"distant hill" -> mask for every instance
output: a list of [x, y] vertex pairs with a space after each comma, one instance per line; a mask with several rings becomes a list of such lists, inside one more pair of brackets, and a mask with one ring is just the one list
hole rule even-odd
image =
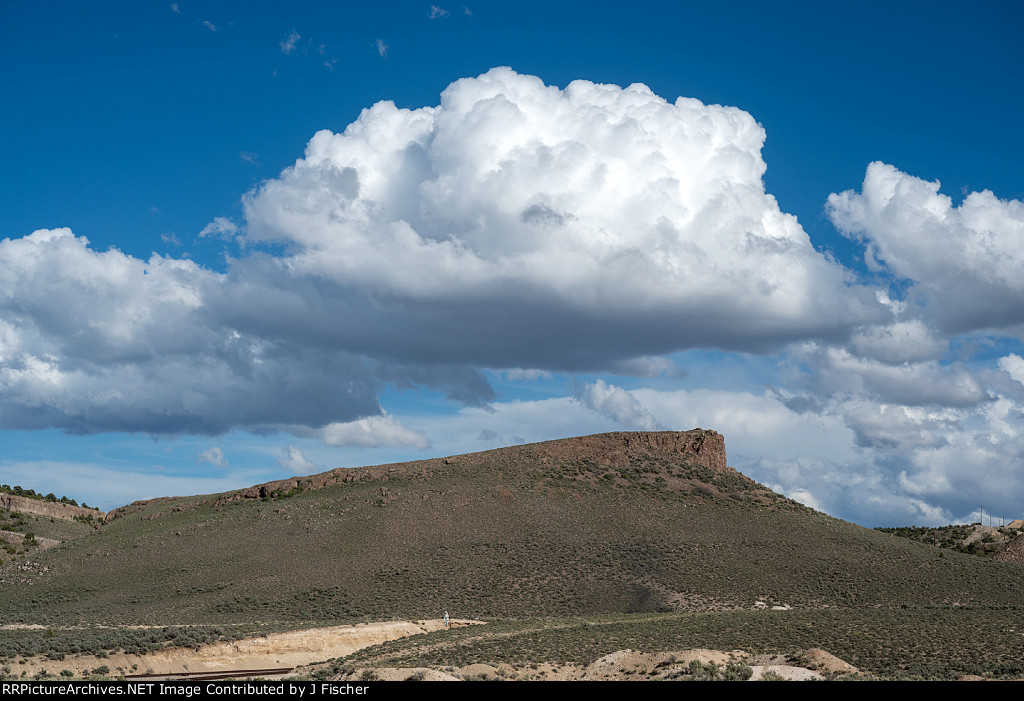
[[98, 527], [105, 515], [97, 509], [78, 506], [74, 500], [66, 497], [56, 498], [52, 493], [44, 496], [17, 486], [0, 485], [0, 565], [21, 560], [36, 553], [41, 549], [52, 548], [67, 540], [78, 538]]
[[[7, 495], [43, 502], [52, 503], [58, 503], [78, 507], [79, 505], [76, 500], [63, 496], [59, 498], [52, 493], [44, 495], [37, 493], [32, 489], [26, 489], [17, 485], [12, 487], [6, 484], [0, 484], [0, 498]], [[92, 508], [83, 503], [81, 508]]]
[[445, 609], [462, 618], [498, 618], [766, 608], [888, 608], [954, 606], [1024, 606], [1024, 567], [975, 558], [859, 527], [814, 511], [773, 492], [727, 466], [723, 436], [699, 429], [686, 432], [625, 432], [559, 440], [451, 457], [366, 468], [339, 469], [221, 494], [149, 500], [111, 511], [102, 529], [32, 557], [38, 567], [27, 571], [1, 568], [0, 618], [33, 622], [208, 623], [247, 621], [355, 621], [437, 617]]
[[980, 523], [970, 524], [957, 524], [938, 527], [879, 527], [874, 530], [914, 540], [941, 548], [955, 550], [963, 553], [1002, 560], [1008, 559], [1000, 555], [1014, 539], [1024, 533], [1024, 523], [1016, 521], [1006, 526], [984, 526]]

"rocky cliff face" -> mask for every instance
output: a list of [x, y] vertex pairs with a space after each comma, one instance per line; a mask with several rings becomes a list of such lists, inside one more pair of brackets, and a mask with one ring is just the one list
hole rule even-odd
[[0, 509], [38, 515], [66, 520], [73, 520], [77, 516], [90, 516], [96, 519], [101, 519], [105, 516], [104, 512], [70, 505], [39, 500], [7, 494], [0, 494]]
[[690, 462], [719, 471], [728, 470], [723, 436], [714, 430], [695, 429], [690, 431], [639, 432], [618, 432], [558, 440], [523, 447], [548, 453], [548, 457], [563, 459], [591, 459], [599, 465], [609, 467], [622, 467], [640, 458], [670, 456], [680, 462]]

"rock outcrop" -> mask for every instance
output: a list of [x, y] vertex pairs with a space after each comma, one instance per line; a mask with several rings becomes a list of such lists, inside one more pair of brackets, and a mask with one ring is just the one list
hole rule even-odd
[[169, 503], [175, 500], [175, 497], [160, 497], [151, 499], [135, 501], [127, 505], [112, 510], [106, 514], [104, 521], [108, 523], [116, 519], [141, 510], [153, 504], [160, 503]]
[[1007, 544], [999, 551], [993, 555], [993, 559], [995, 560], [1020, 564], [1024, 564], [1024, 534], [1021, 534]]
[[564, 459], [590, 459], [603, 467], [623, 467], [642, 458], [671, 456], [681, 462], [693, 463], [718, 471], [728, 470], [724, 438], [719, 432], [697, 428], [689, 431], [635, 432], [617, 432], [557, 440], [521, 447], [549, 453], [550, 457]]
[[100, 511], [56, 502], [52, 502], [13, 495], [4, 493], [0, 495], [0, 509], [66, 520], [73, 520], [77, 517], [90, 517], [96, 519], [103, 519], [106, 515]]

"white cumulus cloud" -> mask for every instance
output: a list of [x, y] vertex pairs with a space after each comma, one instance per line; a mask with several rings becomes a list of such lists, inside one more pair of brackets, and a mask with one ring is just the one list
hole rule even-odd
[[353, 446], [370, 447], [393, 446], [409, 446], [421, 449], [430, 448], [430, 442], [424, 433], [406, 428], [395, 416], [386, 413], [379, 416], [366, 417], [355, 421], [329, 424], [319, 431], [319, 436], [326, 444], [334, 446]]
[[[376, 397], [382, 386], [429, 387], [467, 405], [483, 406], [497, 398], [482, 370], [511, 368], [509, 380], [568, 370], [602, 370], [642, 376], [682, 374], [665, 356], [673, 351], [705, 347], [758, 351], [813, 337], [822, 348], [853, 333], [865, 357], [836, 355], [823, 365], [844, 379], [862, 375], [865, 391], [903, 389], [899, 403], [941, 401], [913, 384], [945, 383], [944, 395], [977, 402], [980, 389], [959, 370], [918, 363], [892, 371], [902, 340], [919, 340], [915, 358], [932, 353], [928, 334], [910, 322], [887, 329], [896, 312], [873, 291], [851, 283], [848, 272], [816, 252], [803, 229], [764, 189], [763, 128], [743, 110], [680, 98], [671, 103], [640, 84], [623, 87], [575, 81], [563, 89], [504, 67], [449, 85], [437, 106], [408, 110], [383, 101], [367, 109], [341, 133], [322, 131], [311, 138], [303, 158], [244, 197], [245, 225], [217, 216], [200, 234], [238, 239], [246, 252], [217, 273], [183, 258], [135, 258], [114, 249], [98, 253], [68, 229], [42, 230], [20, 239], [0, 240], [0, 427], [216, 434], [235, 429], [323, 432], [324, 440], [424, 446], [426, 438], [382, 413]], [[614, 426], [656, 426], [631, 392], [595, 383], [581, 397]]]
[[238, 225], [228, 218], [222, 217], [215, 217], [213, 221], [209, 222], [200, 232], [200, 237], [215, 236], [227, 239], [236, 235], [239, 230]]
[[807, 379], [820, 397], [839, 393], [867, 397], [883, 402], [909, 405], [972, 406], [988, 400], [990, 395], [974, 373], [960, 363], [943, 364], [935, 360], [915, 362], [889, 363], [859, 356], [847, 348], [808, 343], [792, 348], [792, 356], [814, 367]]
[[657, 430], [662, 428], [652, 415], [632, 394], [621, 388], [598, 379], [595, 383], [583, 385], [577, 389], [576, 399], [599, 414], [611, 419], [624, 429]]
[[1024, 358], [1018, 355], [1012, 353], [998, 360], [998, 367], [1009, 375], [1015, 381], [1024, 385]]
[[59, 428], [75, 433], [114, 431], [218, 434], [236, 427], [252, 428], [268, 424], [321, 425], [379, 413], [375, 381], [359, 358], [339, 350], [324, 350], [285, 336], [270, 337], [234, 325], [234, 309], [240, 304], [273, 305], [245, 282], [232, 283], [229, 277], [204, 269], [190, 261], [153, 256], [146, 262], [114, 250], [94, 252], [84, 237], [75, 237], [69, 229], [40, 230], [24, 238], [0, 240], [0, 427], [11, 429]]
[[691, 347], [761, 348], [796, 338], [845, 333], [853, 324], [887, 319], [889, 312], [866, 290], [849, 283], [846, 272], [817, 253], [795, 218], [782, 212], [762, 185], [764, 129], [745, 111], [682, 98], [670, 103], [640, 84], [623, 88], [577, 80], [563, 90], [503, 67], [447, 87], [438, 106], [409, 110], [384, 101], [367, 110], [341, 134], [322, 130], [309, 142], [304, 158], [245, 198], [248, 242], [286, 245], [290, 273], [334, 282], [337, 296], [371, 295], [379, 325], [409, 328], [414, 348], [389, 343], [389, 353], [440, 356], [498, 367], [578, 368]]
[[939, 193], [940, 183], [922, 180], [881, 162], [870, 163], [860, 193], [851, 190], [829, 196], [828, 205], [831, 221], [847, 236], [867, 244], [866, 262], [876, 270], [886, 271], [915, 283], [917, 296], [934, 307], [935, 314], [944, 327], [956, 331], [1009, 328], [1024, 324], [1024, 205], [1020, 200], [1001, 200], [988, 190], [969, 193], [959, 206], [954, 206], [950, 197]]
[[305, 475], [315, 473], [320, 469], [317, 466], [305, 457], [301, 450], [289, 444], [282, 450], [283, 456], [277, 460], [280, 466], [296, 475]]
[[920, 319], [910, 319], [883, 325], [873, 325], [859, 329], [852, 337], [851, 342], [852, 349], [859, 355], [890, 364], [938, 359], [948, 349], [948, 342], [936, 336], [930, 328]]
[[229, 464], [225, 457], [221, 448], [215, 446], [201, 452], [196, 459], [198, 463], [206, 462], [218, 467], [224, 468], [229, 466]]

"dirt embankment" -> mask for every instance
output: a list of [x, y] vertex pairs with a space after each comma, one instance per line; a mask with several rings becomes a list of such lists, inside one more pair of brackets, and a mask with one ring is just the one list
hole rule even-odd
[[[69, 657], [63, 660], [51, 660], [41, 657], [28, 658], [24, 664], [18, 661], [17, 668], [26, 672], [29, 678], [42, 670], [57, 676], [63, 670], [69, 670], [77, 676], [87, 675], [90, 671], [106, 666], [111, 676], [149, 673], [154, 674], [295, 667], [344, 656], [366, 647], [409, 636], [439, 630], [444, 627], [441, 620], [374, 623], [311, 629], [273, 634], [226, 643], [216, 643], [196, 648], [170, 648], [143, 655], [112, 653], [103, 658], [92, 655]], [[454, 626], [478, 623], [478, 621], [452, 621]]]
[[[513, 665], [505, 662], [441, 668], [347, 667], [333, 676], [334, 680], [354, 681], [377, 680], [390, 681], [413, 680], [434, 681], [517, 680], [571, 681], [760, 679], [817, 680], [860, 675], [856, 668], [822, 650], [814, 649], [792, 655], [751, 655], [740, 651], [724, 652], [702, 648], [673, 652], [649, 653], [623, 649], [583, 665], [539, 663]], [[442, 630], [444, 626], [440, 619], [338, 626], [279, 633], [227, 643], [217, 643], [196, 649], [174, 648], [143, 655], [111, 654], [102, 658], [91, 655], [56, 661], [39, 657], [17, 661], [16, 666], [29, 678], [44, 670], [53, 676], [69, 669], [76, 677], [85, 676], [104, 666], [109, 676], [164, 675], [232, 672], [243, 678], [246, 670], [287, 669], [311, 665], [280, 676], [304, 676], [331, 668], [329, 660], [345, 657], [361, 649], [399, 638]], [[452, 620], [452, 627], [481, 623], [468, 620]]]
[[689, 680], [822, 680], [860, 675], [856, 668], [822, 650], [814, 649], [792, 656], [749, 655], [740, 651], [728, 652], [704, 649], [694, 649], [674, 652], [646, 653], [626, 649], [614, 652], [585, 665], [541, 663], [515, 665], [502, 662], [491, 665], [478, 663], [461, 667], [421, 668], [365, 667], [347, 669], [335, 678], [340, 681], [380, 680], [387, 681], [415, 680], [518, 681], [602, 681], [647, 680], [656, 681]]

